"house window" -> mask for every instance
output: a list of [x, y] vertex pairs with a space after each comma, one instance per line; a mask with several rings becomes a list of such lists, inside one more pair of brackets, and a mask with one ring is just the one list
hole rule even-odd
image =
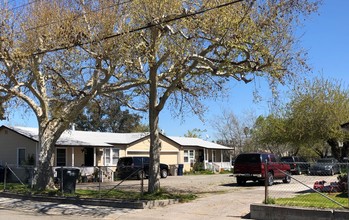
[[105, 152], [104, 157], [104, 161], [105, 161], [104, 165], [108, 166], [109, 165], [117, 165], [117, 164], [119, 157], [119, 149], [113, 148], [105, 148], [104, 151]]
[[193, 163], [195, 158], [195, 150], [184, 150], [184, 162], [187, 163]]
[[26, 157], [25, 159], [26, 152], [25, 148], [18, 148], [17, 151], [17, 164], [18, 166], [22, 166], [26, 164], [25, 163]]
[[66, 166], [66, 149], [62, 148], [57, 148], [56, 153], [56, 165], [59, 166]]

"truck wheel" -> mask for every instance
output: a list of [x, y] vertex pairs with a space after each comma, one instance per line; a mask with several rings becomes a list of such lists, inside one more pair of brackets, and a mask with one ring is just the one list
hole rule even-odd
[[290, 183], [291, 181], [291, 176], [290, 172], [286, 172], [286, 175], [284, 179], [283, 178], [283, 183]]
[[162, 169], [160, 172], [161, 179], [162, 178], [167, 178], [168, 174], [168, 173], [167, 169]]
[[267, 181], [266, 179], [268, 186], [272, 186], [274, 181], [273, 174], [270, 172], [268, 172]]
[[237, 177], [236, 181], [237, 179], [237, 185], [242, 186], [244, 186], [246, 184], [246, 180], [242, 179], [244, 178], [238, 177]]

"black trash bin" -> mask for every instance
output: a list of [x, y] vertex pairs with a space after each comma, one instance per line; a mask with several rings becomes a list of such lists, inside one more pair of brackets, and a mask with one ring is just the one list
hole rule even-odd
[[66, 193], [75, 193], [76, 185], [77, 180], [79, 175], [80, 170], [76, 168], [58, 168], [56, 169], [57, 175], [58, 180], [59, 179], [60, 185], [60, 189], [61, 191], [63, 186], [63, 192]]
[[182, 176], [183, 174], [183, 172], [184, 164], [178, 164], [178, 176]]
[[6, 169], [2, 166], [0, 166], [0, 182], [4, 182], [5, 170]]

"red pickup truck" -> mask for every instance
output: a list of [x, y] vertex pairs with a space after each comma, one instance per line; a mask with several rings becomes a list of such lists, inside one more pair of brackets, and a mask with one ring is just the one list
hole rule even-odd
[[[265, 184], [265, 179], [269, 186], [273, 185], [275, 179], [281, 179], [285, 183], [290, 183], [291, 179], [290, 174], [290, 165], [282, 162], [278, 162], [274, 154], [268, 153], [244, 153], [239, 155], [238, 155], [235, 161], [234, 166], [234, 175], [236, 179], [238, 185], [245, 185], [247, 181], [251, 180], [255, 182], [257, 181], [261, 183], [261, 184]], [[267, 172], [265, 168], [267, 164]], [[267, 178], [265, 178], [266, 174], [267, 173]]]

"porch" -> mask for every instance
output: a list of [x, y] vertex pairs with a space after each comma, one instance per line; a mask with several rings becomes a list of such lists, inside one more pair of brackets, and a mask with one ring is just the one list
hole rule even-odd
[[231, 163], [231, 158], [229, 152], [229, 150], [223, 149], [216, 149], [198, 148], [194, 148], [192, 149], [188, 149], [184, 150], [184, 170], [187, 171], [193, 170], [196, 163], [202, 163], [204, 169], [207, 170], [211, 170], [214, 172], [219, 172], [222, 170], [229, 170], [232, 168]]

